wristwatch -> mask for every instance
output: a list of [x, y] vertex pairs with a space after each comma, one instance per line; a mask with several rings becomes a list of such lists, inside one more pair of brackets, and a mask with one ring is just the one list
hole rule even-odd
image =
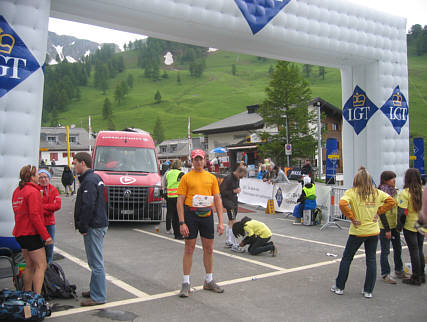
[[182, 225], [186, 223], [183, 221], [179, 221], [179, 225]]

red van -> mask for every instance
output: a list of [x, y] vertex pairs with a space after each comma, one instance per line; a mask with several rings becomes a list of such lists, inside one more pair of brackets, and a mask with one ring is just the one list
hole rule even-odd
[[159, 165], [154, 142], [149, 133], [141, 130], [128, 129], [124, 131], [100, 131], [97, 136], [93, 153], [93, 170], [104, 180], [109, 221], [146, 222], [160, 221], [162, 212], [161, 185], [161, 178], [159, 170]]

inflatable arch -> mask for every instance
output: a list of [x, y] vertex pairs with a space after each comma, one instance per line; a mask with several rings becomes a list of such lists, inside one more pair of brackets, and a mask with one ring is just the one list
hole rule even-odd
[[402, 177], [408, 165], [409, 145], [407, 49], [406, 44], [406, 19], [393, 16], [342, 0], [157, 0], [150, 1], [106, 0], [1, 0], [0, 5], [0, 231], [0, 236], [10, 236], [13, 225], [13, 215], [11, 207], [11, 194], [16, 186], [19, 169], [25, 164], [36, 164], [38, 156], [43, 85], [43, 65], [46, 53], [48, 20], [49, 16], [117, 29], [169, 40], [284, 60], [332, 67], [341, 69], [343, 110], [344, 114], [343, 131], [344, 179], [346, 185], [351, 185], [353, 175], [360, 165], [366, 166], [376, 180], [383, 169], [394, 170], [398, 175], [398, 185], [402, 184]]

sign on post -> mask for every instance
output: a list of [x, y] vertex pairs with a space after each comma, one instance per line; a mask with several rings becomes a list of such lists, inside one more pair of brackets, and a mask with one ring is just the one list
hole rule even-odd
[[288, 155], [292, 155], [292, 145], [290, 144], [285, 144], [285, 154]]

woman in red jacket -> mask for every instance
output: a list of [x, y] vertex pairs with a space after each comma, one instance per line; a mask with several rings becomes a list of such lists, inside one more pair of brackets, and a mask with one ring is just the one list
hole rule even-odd
[[35, 166], [28, 165], [23, 167], [20, 172], [20, 180], [19, 185], [15, 190], [12, 197], [12, 204], [15, 216], [15, 226], [13, 230], [13, 234], [21, 247], [26, 264], [26, 268], [24, 272], [24, 290], [29, 291], [33, 290], [40, 295], [43, 283], [44, 275], [47, 266], [43, 240], [45, 245], [53, 244], [53, 241], [45, 227], [43, 220], [42, 207], [40, 192], [38, 185], [38, 177], [37, 170]]
[[[61, 208], [61, 199], [58, 191], [54, 186], [50, 184], [51, 175], [50, 172], [44, 169], [40, 169], [38, 172], [39, 176], [39, 188], [41, 193], [42, 199], [42, 207], [43, 211], [44, 223], [49, 234], [54, 241], [55, 239], [55, 219], [54, 212]], [[54, 245], [53, 243], [49, 245], [45, 245], [47, 263], [50, 264], [53, 260], [53, 255]]]

